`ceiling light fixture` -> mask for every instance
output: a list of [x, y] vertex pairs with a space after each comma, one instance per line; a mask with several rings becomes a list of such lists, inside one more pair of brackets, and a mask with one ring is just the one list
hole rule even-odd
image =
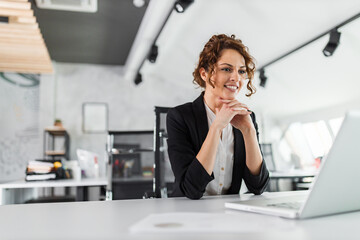
[[264, 88], [265, 88], [266, 83], [267, 81], [267, 77], [265, 75], [265, 71], [264, 69], [260, 69], [260, 77], [259, 75], [260, 81], [260, 86]]
[[185, 10], [195, 1], [193, 0], [180, 0], [176, 1], [174, 6], [175, 10], [179, 13], [181, 13], [185, 12]]
[[159, 36], [167, 22], [170, 16], [174, 12], [174, 2], [176, 1], [152, 0], [150, 1], [146, 0], [145, 3], [147, 6], [145, 14], [142, 20], [141, 24], [127, 58], [124, 68], [124, 80], [134, 82], [137, 75], [148, 58], [152, 47], [156, 43]]
[[133, 0], [133, 5], [138, 8], [140, 8], [144, 6], [145, 4], [145, 0]]
[[336, 29], [333, 29], [330, 33], [329, 42], [328, 42], [323, 50], [323, 52], [324, 56], [328, 57], [332, 56], [339, 44], [340, 40], [341, 33]]
[[142, 77], [141, 73], [138, 72], [136, 77], [134, 81], [135, 85], [139, 85], [142, 81]]
[[360, 13], [357, 13], [357, 14], [342, 22], [328, 30], [311, 39], [297, 47], [285, 53], [266, 63], [258, 67], [259, 71], [260, 71], [292, 54], [295, 52], [312, 43], [329, 34], [330, 32], [330, 38], [328, 43], [323, 50], [324, 55], [327, 57], [332, 55], [339, 44], [340, 37], [341, 33], [337, 30], [344, 26], [350, 23], [359, 18], [360, 18]]
[[148, 60], [152, 63], [155, 63], [158, 55], [158, 46], [155, 44], [153, 44], [151, 48], [148, 56]]
[[35, 0], [37, 7], [42, 9], [61, 10], [67, 11], [86, 12], [93, 12], [93, 13], [97, 12], [98, 8], [98, 1], [96, 0], [79, 0], [75, 1], [71, 0]]

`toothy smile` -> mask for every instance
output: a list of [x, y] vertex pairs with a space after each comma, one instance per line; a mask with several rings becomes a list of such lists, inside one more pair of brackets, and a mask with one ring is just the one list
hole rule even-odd
[[227, 88], [232, 90], [236, 90], [239, 88], [237, 86], [231, 85], [223, 85]]

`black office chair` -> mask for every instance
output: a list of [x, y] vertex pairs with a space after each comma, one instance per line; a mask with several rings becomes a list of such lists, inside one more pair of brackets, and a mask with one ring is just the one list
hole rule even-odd
[[155, 115], [154, 138], [155, 143], [154, 146], [154, 152], [155, 156], [154, 165], [153, 191], [154, 192], [146, 192], [143, 198], [167, 198], [171, 193], [173, 189], [175, 178], [172, 172], [167, 150], [167, 140], [166, 119], [167, 113], [170, 108], [166, 107], [161, 107], [155, 106]]
[[272, 145], [271, 143], [261, 143], [260, 146], [261, 151], [267, 167], [269, 171], [275, 171], [276, 169], [276, 167], [273, 156]]
[[[273, 156], [272, 145], [271, 143], [262, 143], [261, 142], [260, 147], [264, 160], [269, 171], [272, 172], [276, 171], [276, 167]], [[275, 181], [270, 181], [270, 182], [266, 190], [271, 192], [274, 191], [279, 191], [279, 180], [273, 180]], [[275, 186], [272, 185], [272, 183], [275, 183]]]

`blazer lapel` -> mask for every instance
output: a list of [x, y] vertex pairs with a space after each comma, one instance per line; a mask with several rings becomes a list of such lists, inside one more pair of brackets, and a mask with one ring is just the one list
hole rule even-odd
[[193, 112], [195, 117], [197, 132], [198, 132], [199, 140], [198, 145], [199, 143], [199, 149], [200, 149], [207, 135], [209, 129], [205, 107], [204, 105], [203, 94], [202, 94], [193, 102], [192, 107], [193, 105]]
[[241, 159], [246, 159], [245, 153], [245, 149], [243, 137], [241, 131], [233, 127], [234, 139], [234, 155], [233, 170], [231, 187], [229, 188], [228, 192], [232, 193], [236, 193], [240, 190], [241, 180], [241, 174], [242, 176], [241, 169], [241, 163], [242, 165]]
[[[240, 130], [233, 128], [234, 138], [234, 160], [233, 167], [232, 182], [231, 186], [228, 191], [230, 193], [238, 193], [240, 189], [241, 183], [242, 173], [244, 162], [246, 158], [245, 153], [245, 147], [244, 143], [243, 136]], [[199, 151], [207, 135], [209, 129], [206, 111], [203, 98], [203, 94], [201, 94], [192, 104], [193, 111], [195, 118], [197, 133], [199, 137], [198, 142]], [[241, 160], [244, 159], [244, 161]]]

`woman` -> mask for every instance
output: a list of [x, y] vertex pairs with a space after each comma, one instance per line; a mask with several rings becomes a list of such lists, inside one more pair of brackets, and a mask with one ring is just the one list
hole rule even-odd
[[175, 185], [173, 196], [185, 196], [191, 199], [200, 199], [203, 195], [238, 194], [243, 178], [249, 191], [255, 194], [261, 194], [265, 189], [269, 180], [269, 173], [263, 160], [258, 141], [258, 132], [254, 113], [244, 104], [237, 101], [235, 97], [247, 81], [248, 97], [256, 92], [252, 82], [255, 70], [253, 59], [241, 40], [223, 34], [212, 36], [200, 54], [198, 65], [193, 74], [195, 83], [206, 90], [193, 102], [184, 104], [170, 109], [167, 115], [168, 151], [171, 164], [175, 177]]

